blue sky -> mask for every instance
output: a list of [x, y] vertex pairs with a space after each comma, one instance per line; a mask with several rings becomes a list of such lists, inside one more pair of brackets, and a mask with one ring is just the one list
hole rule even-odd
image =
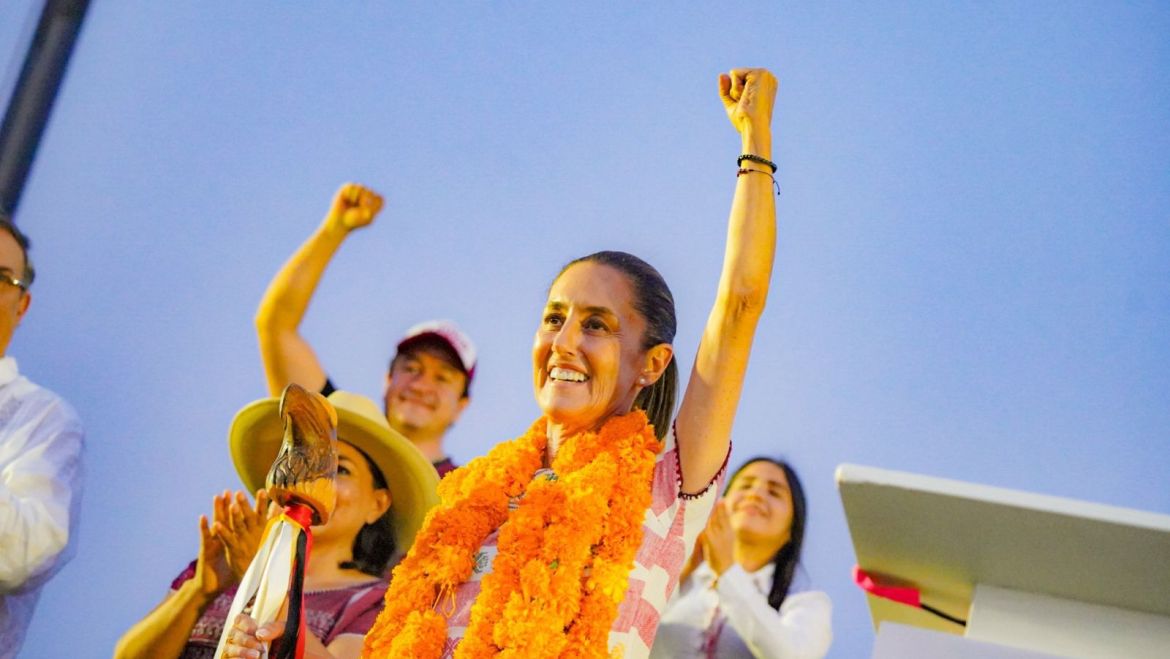
[[[687, 367], [714, 292], [739, 143], [715, 93], [718, 73], [739, 66], [768, 66], [778, 77], [775, 160], [780, 164], [779, 245], [772, 298], [761, 325], [735, 430], [733, 463], [760, 452], [790, 457], [805, 479], [813, 510], [805, 563], [810, 583], [834, 598], [835, 657], [866, 656], [873, 636], [864, 599], [848, 578], [855, 557], [832, 477], [836, 464], [858, 463], [1170, 513], [1170, 130], [1170, 9], [1160, 3], [741, 3], [733, 9], [711, 5], [570, 3], [252, 3], [94, 2], [16, 219], [32, 237], [39, 272], [32, 308], [10, 349], [26, 374], [70, 399], [88, 427], [87, 484], [78, 556], [45, 590], [30, 634], [26, 656], [107, 656], [118, 635], [155, 605], [197, 548], [197, 520], [216, 491], [238, 484], [226, 451], [226, 429], [235, 410], [264, 393], [251, 317], [271, 274], [320, 219], [340, 182], [358, 180], [385, 192], [388, 207], [372, 228], [351, 237], [326, 275], [303, 328], [338, 385], [375, 396], [395, 338], [418, 319], [453, 317], [477, 340], [482, 357], [471, 406], [450, 439], [460, 461], [520, 432], [533, 417], [529, 349], [546, 286], [564, 261], [604, 247], [632, 251], [659, 267], [674, 290], [681, 321], [676, 353]], [[37, 1], [0, 5], [0, 91], [7, 95], [23, 55]]]

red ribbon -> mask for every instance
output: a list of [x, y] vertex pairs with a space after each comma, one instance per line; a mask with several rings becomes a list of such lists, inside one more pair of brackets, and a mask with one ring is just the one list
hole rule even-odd
[[283, 508], [283, 514], [298, 525], [307, 533], [311, 526], [313, 515], [313, 509], [305, 504], [295, 502], [291, 502]]
[[[300, 527], [306, 538], [305, 553], [304, 558], [306, 567], [311, 552], [312, 542], [311, 524], [314, 514], [313, 509], [303, 503], [292, 502], [284, 507], [283, 514], [292, 522]], [[298, 623], [297, 645], [294, 657], [301, 659], [305, 654], [305, 643], [306, 633], [305, 612], [302, 598], [302, 605], [300, 609], [300, 619]]]
[[870, 574], [855, 565], [853, 569], [853, 577], [858, 586], [870, 594], [914, 607], [920, 608], [920, 593], [917, 588], [888, 586], [879, 584]]

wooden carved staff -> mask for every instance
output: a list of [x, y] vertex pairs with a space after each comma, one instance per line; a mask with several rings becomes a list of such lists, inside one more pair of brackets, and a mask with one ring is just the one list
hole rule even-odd
[[[282, 393], [279, 412], [285, 428], [281, 448], [267, 475], [266, 486], [271, 500], [282, 506], [282, 511], [268, 522], [256, 555], [245, 573], [231, 606], [215, 657], [223, 657], [229, 633], [238, 614], [247, 611], [260, 625], [276, 620], [287, 600], [288, 608], [285, 630], [273, 659], [299, 659], [303, 657], [305, 633], [303, 603], [304, 573], [312, 543], [311, 526], [326, 523], [334, 510], [337, 464], [336, 433], [337, 420], [336, 411], [324, 397], [291, 383]], [[267, 647], [261, 651], [261, 659], [268, 657]]]

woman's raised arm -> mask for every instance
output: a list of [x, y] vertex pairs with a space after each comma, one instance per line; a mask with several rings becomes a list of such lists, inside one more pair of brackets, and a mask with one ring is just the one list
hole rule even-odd
[[765, 69], [737, 69], [720, 76], [720, 94], [731, 121], [742, 137], [742, 154], [755, 157], [741, 160], [729, 220], [725, 254], [716, 300], [706, 324], [676, 422], [683, 492], [696, 493], [706, 488], [721, 467], [727, 455], [733, 423], [755, 331], [767, 298], [775, 249], [776, 218], [771, 165], [771, 119], [777, 84], [775, 77]]

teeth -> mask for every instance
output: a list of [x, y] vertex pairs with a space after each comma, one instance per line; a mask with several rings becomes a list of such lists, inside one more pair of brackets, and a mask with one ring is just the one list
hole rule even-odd
[[549, 371], [549, 377], [554, 380], [577, 382], [584, 382], [587, 378], [584, 374], [573, 370], [555, 367]]

